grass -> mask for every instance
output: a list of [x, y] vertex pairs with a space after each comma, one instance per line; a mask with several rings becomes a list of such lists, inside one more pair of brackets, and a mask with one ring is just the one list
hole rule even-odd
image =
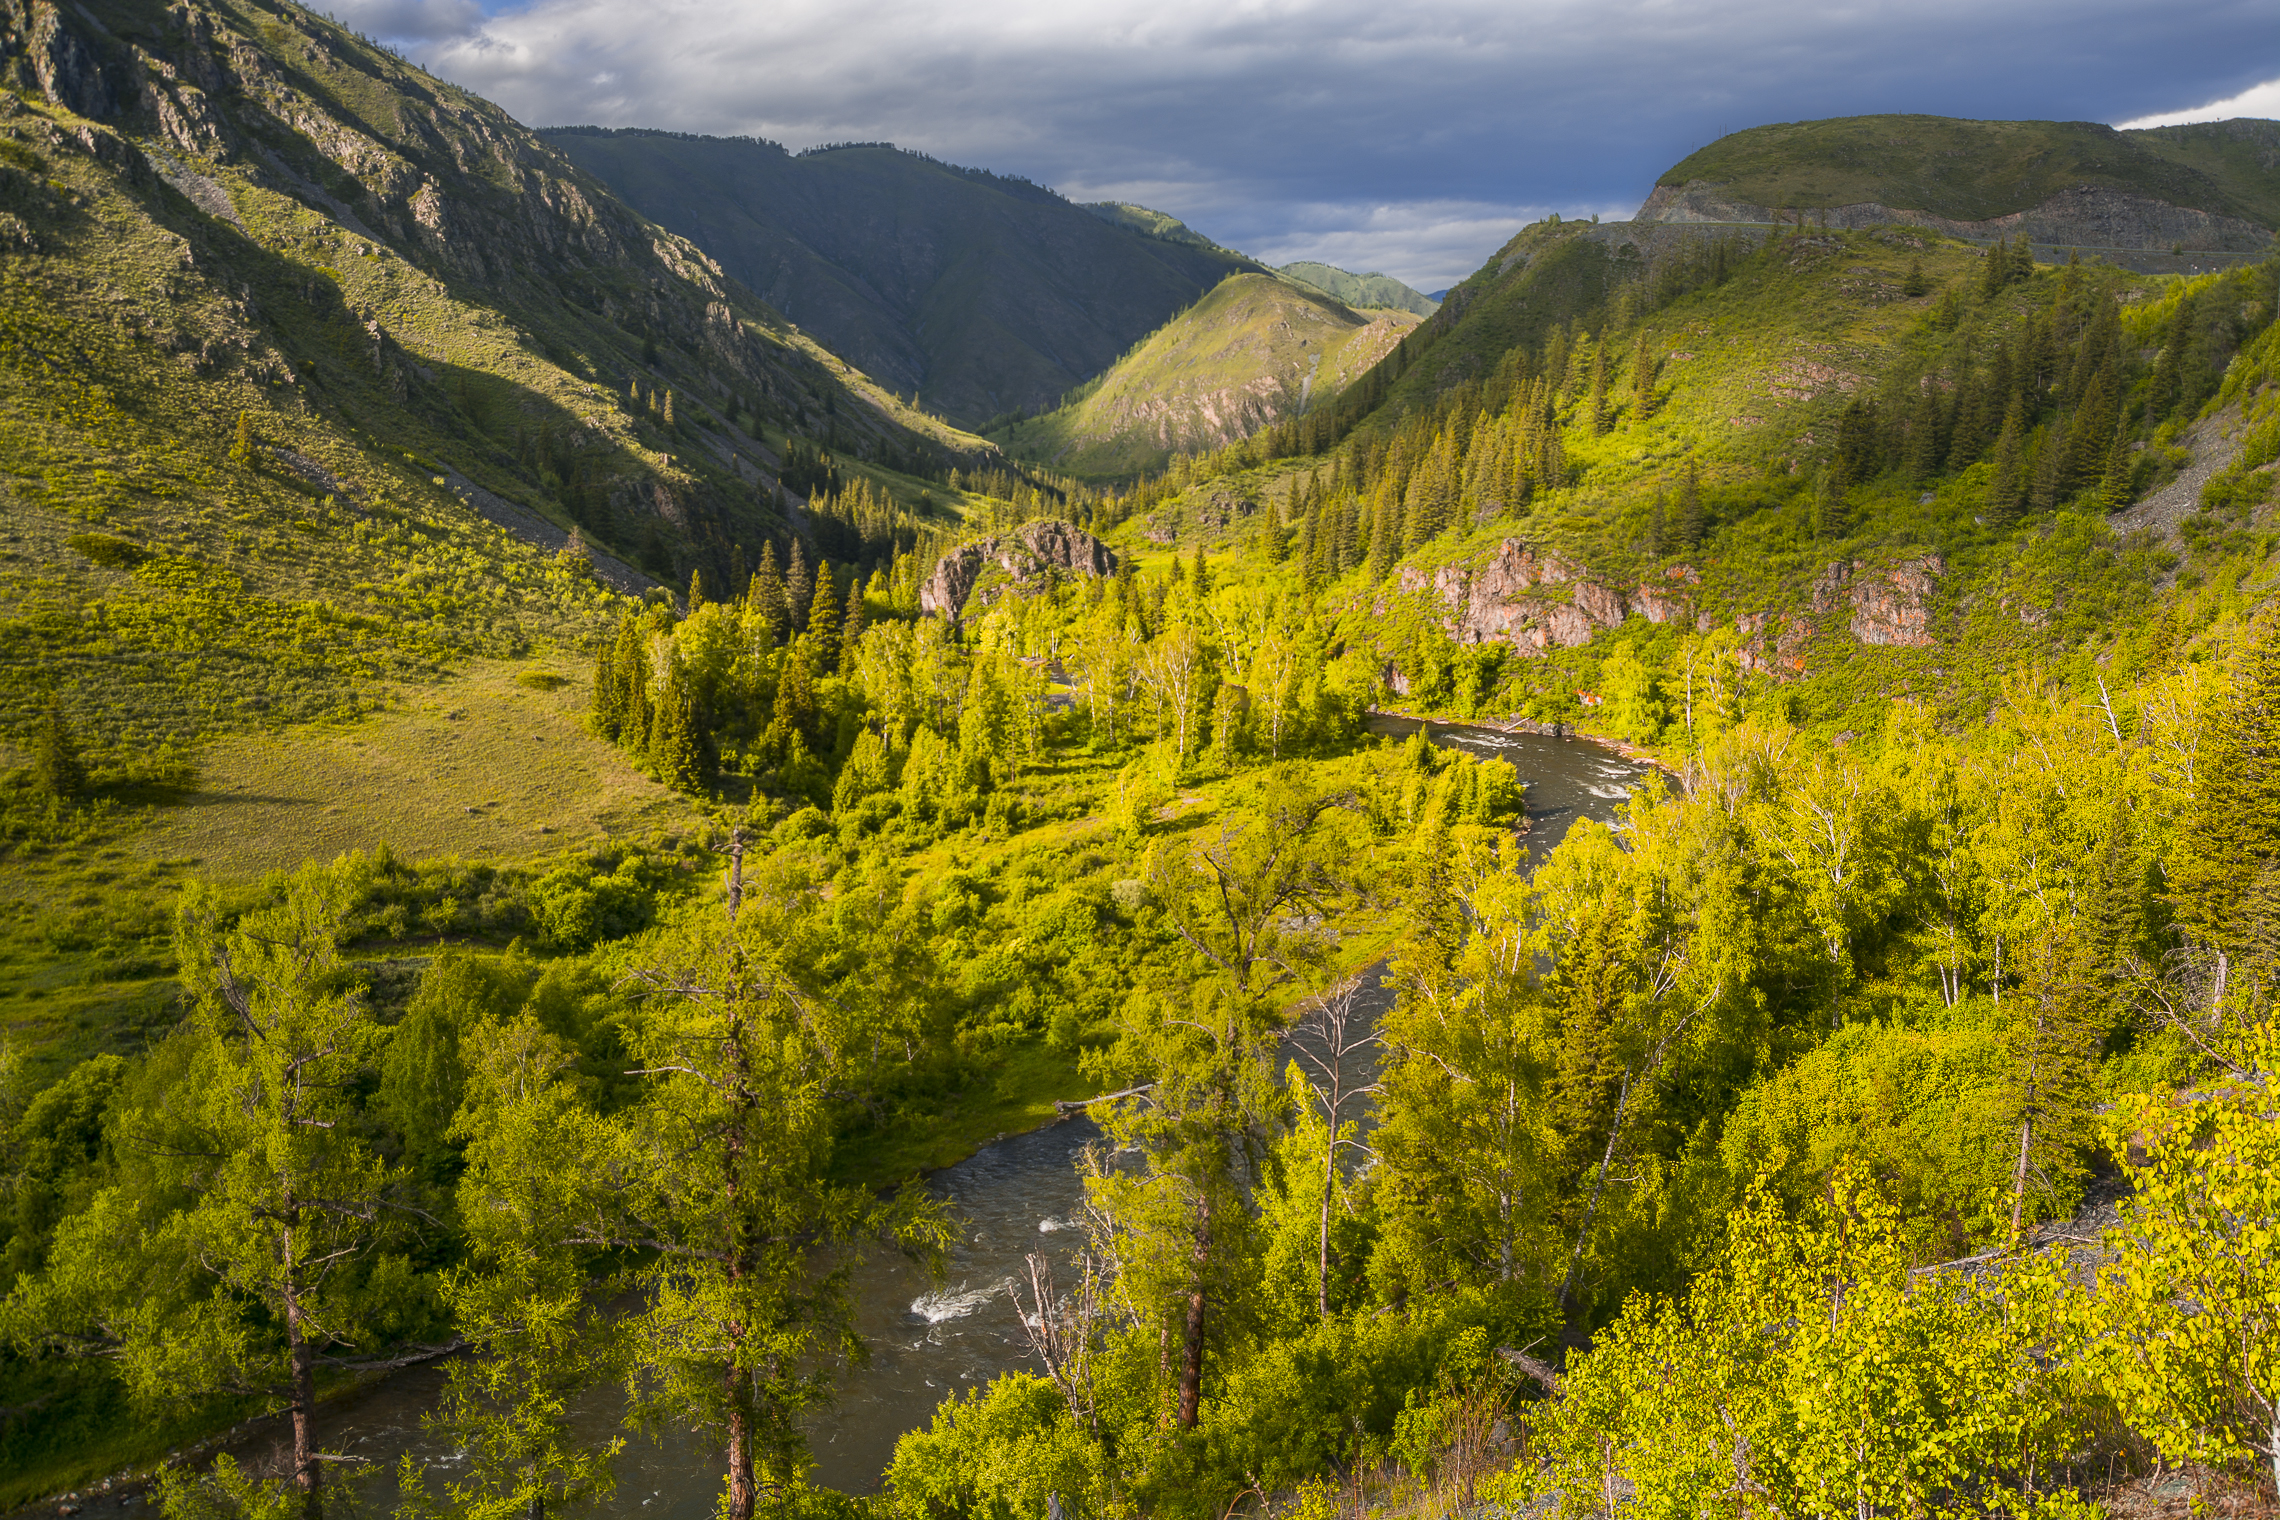
[[695, 817], [690, 803], [638, 772], [620, 749], [585, 732], [581, 720], [590, 702], [591, 672], [583, 660], [558, 660], [537, 668], [520, 662], [475, 661], [457, 678], [395, 693], [387, 708], [354, 722], [224, 737], [205, 751], [197, 786], [138, 834], [133, 847], [146, 858], [180, 861], [217, 880], [239, 880], [384, 843], [404, 859], [450, 856], [499, 862], [526, 860], [604, 837], [677, 825]]
[[1008, 451], [1081, 478], [1126, 475], [1161, 466], [1171, 453], [1221, 447], [1333, 396], [1385, 354], [1419, 320], [1413, 312], [1358, 313], [1313, 287], [1267, 273], [1231, 275], [1190, 308], [1154, 332], [1056, 412], [1015, 425], [1000, 437]]
[[1660, 177], [1659, 184], [1682, 185], [1695, 179], [1720, 184], [1733, 199], [1774, 208], [1813, 208], [1876, 203], [1963, 220], [1982, 220], [2028, 209], [2075, 185], [2108, 187], [2272, 226], [2276, 209], [2268, 169], [2205, 150], [2195, 140], [2159, 132], [2120, 133], [2092, 122], [1972, 121], [1921, 115], [1878, 115], [1762, 126], [1729, 135], [1687, 157]]

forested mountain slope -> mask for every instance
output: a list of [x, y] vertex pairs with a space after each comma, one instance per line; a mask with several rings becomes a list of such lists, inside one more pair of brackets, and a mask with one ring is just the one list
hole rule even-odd
[[1230, 276], [1077, 391], [1052, 413], [1008, 425], [992, 434], [1012, 453], [1078, 477], [1128, 476], [1160, 466], [1174, 454], [1206, 450], [1232, 443], [1324, 404], [1371, 367], [1415, 324], [1406, 311], [1357, 312], [1311, 285], [1261, 272]]
[[[791, 330], [695, 249], [646, 223], [492, 106], [426, 77], [299, 8], [115, 5], [13, 14], [5, 101], [9, 404], [0, 425], [11, 504], [9, 734], [24, 745], [42, 690], [24, 677], [36, 654], [51, 680], [80, 690], [84, 724], [106, 739], [187, 737], [234, 713], [283, 717], [352, 699], [320, 671], [424, 669], [453, 648], [516, 648], [552, 617], [582, 618], [594, 595], [559, 565], [493, 534], [465, 497], [545, 548], [569, 529], [677, 585], [701, 567], [717, 579], [788, 529], [776, 496], [789, 431], [853, 456], [936, 471], [988, 450], [917, 414]], [[190, 673], [230, 668], [230, 696]], [[468, 602], [505, 598], [491, 619]]]
[[2030, 236], [2035, 242], [2113, 248], [2262, 251], [2280, 224], [2280, 123], [2248, 119], [2126, 132], [2089, 122], [1983, 121], [1892, 114], [1763, 126], [1722, 137], [1663, 173], [1638, 220], [1763, 222], [1798, 218], [1843, 228], [1906, 220], [1968, 237]]
[[[2183, 280], [1957, 242], [1934, 231], [1544, 224], [1523, 231], [1422, 323], [1379, 326], [1271, 275], [1236, 275], [1119, 366], [1122, 447], [1190, 407], [1164, 468], [1113, 491], [1027, 474], [887, 399], [495, 115], [297, 12], [113, 7], [23, 17], [5, 208], [33, 249], [10, 259], [10, 689], [27, 721], [8, 773], [0, 987], [0, 1493], [30, 1499], [120, 1473], [179, 1515], [534, 1513], [615, 1502], [623, 1439], [665, 1429], [707, 1444], [724, 1514], [960, 1520], [1417, 1512], [2080, 1515], [2194, 1497], [2246, 1510], [2273, 1461], [2274, 1218], [2280, 639], [2274, 620], [2280, 263]], [[446, 738], [339, 858], [237, 879], [138, 854], [185, 808], [179, 765], [144, 793], [118, 784], [153, 739], [346, 710], [488, 649], [521, 665], [326, 732], [345, 749], [499, 710], [498, 774], [540, 774], [575, 742], [672, 803], [556, 854], [387, 850], [384, 824], [471, 761]], [[846, 1269], [884, 1245], [945, 1265], [966, 1224], [916, 1173], [1088, 1095], [1102, 1128], [1017, 1300], [1038, 1364], [950, 1391], [864, 1499], [814, 1489], [806, 1423], [861, 1340]], [[1659, 768], [1609, 826], [1551, 815], [1511, 766], [1370, 729], [1382, 709], [1622, 744]], [[451, 1462], [373, 1472], [329, 1461], [348, 1379], [461, 1342], [431, 1408]], [[476, 528], [453, 474], [640, 548], [651, 530], [690, 594], [627, 597]], [[279, 1416], [275, 1463], [149, 1469], [161, 1452], [256, 1410]]]
[[1303, 261], [1279, 267], [1277, 272], [1320, 289], [1347, 305], [1358, 308], [1391, 307], [1409, 311], [1421, 316], [1429, 315], [1438, 303], [1389, 276], [1377, 273], [1357, 274], [1320, 262]]
[[951, 166], [879, 143], [789, 153], [770, 142], [566, 127], [543, 135], [643, 214], [685, 236], [827, 347], [897, 391], [972, 429], [1007, 412], [1036, 410], [1102, 371], [1122, 352], [1233, 270], [1258, 267], [1199, 238], [1173, 239], [1125, 225], [1030, 183]]

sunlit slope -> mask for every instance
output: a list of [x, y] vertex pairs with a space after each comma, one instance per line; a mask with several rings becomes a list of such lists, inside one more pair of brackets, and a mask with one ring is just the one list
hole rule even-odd
[[689, 239], [826, 346], [895, 389], [970, 427], [1009, 411], [1044, 405], [1110, 365], [1118, 355], [1232, 270], [1258, 267], [1193, 235], [1174, 239], [1071, 203], [1033, 183], [958, 168], [878, 143], [791, 154], [770, 142], [571, 127], [547, 132], [546, 139], [647, 216]]
[[306, 11], [95, 0], [7, 43], [15, 72], [0, 108], [0, 234], [13, 242], [0, 282], [0, 485], [9, 502], [0, 580], [0, 734], [19, 747], [51, 693], [65, 699], [102, 757], [148, 756], [167, 739], [359, 709], [390, 679], [427, 676], [473, 654], [506, 656], [598, 627], [608, 593], [554, 551], [575, 528], [620, 587], [714, 575], [786, 530], [772, 506], [785, 433], [801, 432], [882, 464], [976, 459], [987, 446], [910, 411], [788, 326], [691, 246], [645, 222], [495, 107], [429, 77]]
[[1817, 221], [1843, 211], [1846, 226], [1903, 214], [1961, 231], [1985, 227], [1991, 235], [2027, 229], [2039, 240], [2103, 246], [2259, 250], [2280, 221], [2280, 125], [2252, 120], [2128, 133], [2091, 122], [1975, 121], [1920, 115], [1886, 115], [1759, 126], [1721, 138], [1665, 171], [1640, 214], [1642, 219], [1759, 221], [1800, 212]]
[[1009, 451], [1081, 477], [1121, 475], [1158, 467], [1173, 453], [1205, 450], [1234, 442], [1327, 401], [1386, 354], [1417, 321], [1407, 312], [1358, 313], [1319, 291], [1270, 274], [1241, 274], [1226, 279], [1190, 309], [1160, 328], [1061, 409], [996, 434]]

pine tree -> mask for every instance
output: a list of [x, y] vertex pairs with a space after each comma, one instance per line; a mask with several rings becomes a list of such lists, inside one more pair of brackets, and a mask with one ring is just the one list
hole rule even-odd
[[705, 600], [700, 568], [692, 568], [687, 598], [687, 611], [693, 615], [704, 604]]
[[1999, 239], [1985, 255], [1980, 292], [1983, 299], [1991, 299], [1999, 294], [2011, 279], [2011, 263], [2007, 241]]
[[251, 415], [249, 411], [242, 410], [238, 413], [233, 441], [229, 450], [229, 458], [233, 463], [246, 464], [251, 461], [255, 447]]
[[1199, 538], [1193, 553], [1192, 583], [1195, 596], [1200, 601], [1209, 593], [1211, 581], [1204, 543]]
[[2129, 444], [2129, 416], [2125, 412], [2107, 449], [2106, 462], [2098, 485], [2098, 499], [2103, 510], [2110, 514], [2125, 510], [2133, 504], [2133, 474]]
[[1676, 518], [1673, 528], [1675, 539], [1680, 547], [1691, 548], [1699, 544], [1704, 534], [1704, 513], [1701, 495], [1699, 463], [1690, 456], [1681, 483]]
[[1595, 344], [1590, 386], [1591, 425], [1594, 436], [1604, 435], [1611, 427], [1611, 417], [1608, 406], [1608, 388], [1607, 343], [1603, 341]]
[[795, 537], [791, 547], [789, 568], [785, 581], [787, 615], [791, 629], [796, 631], [805, 628], [805, 617], [812, 601], [814, 586], [807, 567], [801, 542]]
[[662, 419], [666, 430], [673, 430], [676, 425], [674, 396], [670, 388], [663, 391], [662, 410]]
[[1910, 298], [1922, 297], [1930, 288], [1923, 272], [1920, 258], [1912, 260], [1902, 286], [1903, 294]]
[[2225, 690], [2210, 703], [2202, 751], [2195, 764], [2193, 796], [2170, 868], [2171, 896], [2180, 926], [2204, 946], [2238, 957], [2251, 952], [2270, 963], [2280, 931], [2280, 769], [2280, 622], [2268, 615], [2253, 628], [2230, 661]]
[[1990, 525], [2005, 526], [2017, 518], [2025, 484], [2022, 409], [2015, 398], [2007, 412], [1995, 446], [1987, 490], [1985, 515]]
[[764, 620], [771, 645], [781, 641], [789, 627], [788, 601], [786, 588], [777, 568], [773, 543], [764, 543], [759, 569], [754, 575], [747, 593], [748, 606]]
[[809, 645], [804, 641], [795, 641], [785, 653], [779, 670], [772, 716], [774, 725], [785, 735], [809, 736], [814, 724], [815, 710], [812, 676], [808, 661]]
[[830, 673], [838, 668], [840, 655], [839, 616], [839, 600], [830, 564], [820, 560], [806, 623], [807, 637], [814, 647], [811, 668], [815, 673]]
[[2039, 513], [2053, 511], [2061, 496], [2061, 486], [2066, 474], [2066, 430], [2064, 418], [2043, 429], [2039, 429], [2030, 447], [2032, 457], [2031, 480], [2028, 496], [2031, 509]]
[[[858, 581], [851, 586], [847, 601], [841, 636], [843, 669], [851, 668], [854, 653], [868, 624], [866, 594], [863, 585]], [[1096, 601], [1099, 594], [1100, 582], [1096, 577], [1088, 587]]]
[[1632, 402], [1635, 420], [1644, 420], [1651, 411], [1653, 397], [1655, 366], [1650, 354], [1646, 332], [1641, 331], [1636, 341], [1631, 367]]
[[51, 701], [43, 714], [34, 752], [34, 773], [41, 789], [48, 797], [61, 801], [71, 801], [81, 796], [87, 788], [88, 777], [77, 738], [60, 705]]
[[1816, 474], [1809, 524], [1810, 537], [1817, 540], [1842, 536], [1845, 528], [1844, 493], [1833, 468], [1825, 466]]

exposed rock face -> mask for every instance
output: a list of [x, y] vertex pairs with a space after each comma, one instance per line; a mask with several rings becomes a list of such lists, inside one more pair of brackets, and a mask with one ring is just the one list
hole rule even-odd
[[1485, 566], [1472, 571], [1453, 566], [1440, 568], [1429, 578], [1416, 567], [1404, 567], [1398, 583], [1403, 592], [1431, 589], [1449, 610], [1445, 623], [1452, 638], [1465, 643], [1503, 641], [1524, 655], [1535, 655], [1555, 646], [1569, 649], [1587, 643], [1598, 630], [1618, 626], [1634, 612], [1655, 623], [1686, 620], [1693, 614], [1689, 588], [1699, 581], [1699, 573], [1687, 566], [1673, 567], [1662, 584], [1643, 584], [1628, 594], [1586, 579], [1582, 568], [1554, 553], [1541, 554], [1517, 540], [1506, 539]]
[[[2272, 245], [2271, 235], [2251, 222], [2176, 205], [2104, 186], [2075, 186], [2023, 211], [1979, 221], [1961, 221], [1917, 210], [1866, 203], [1810, 210], [1809, 219], [1832, 228], [1857, 229], [1892, 223], [1914, 224], [1965, 238], [2011, 238], [2022, 234], [2037, 243], [2133, 249], [2166, 249], [2174, 245], [2209, 251], [2260, 252]], [[1640, 222], [1685, 223], [1719, 222], [1760, 223], [1776, 221], [1775, 209], [1728, 198], [1722, 185], [1697, 179], [1682, 186], [1657, 185], [1635, 219]]]
[[[921, 610], [956, 622], [964, 613], [968, 603], [993, 567], [1004, 573], [1004, 589], [1023, 589], [1059, 574], [1102, 576], [1114, 573], [1118, 558], [1099, 539], [1061, 520], [1045, 519], [1025, 523], [1012, 533], [971, 542], [945, 553], [920, 591]], [[994, 600], [985, 587], [984, 601]]]
[[[1584, 645], [1599, 631], [1620, 626], [1628, 616], [1710, 630], [1712, 620], [1697, 611], [1695, 590], [1702, 578], [1690, 565], [1673, 566], [1661, 578], [1624, 590], [1589, 580], [1575, 563], [1508, 538], [1477, 570], [1448, 565], [1431, 572], [1404, 566], [1396, 584], [1401, 592], [1432, 594], [1444, 608], [1443, 626], [1458, 643], [1503, 642], [1523, 657]], [[1805, 671], [1804, 646], [1823, 628], [1841, 625], [1859, 642], [1873, 646], [1932, 646], [1931, 607], [1946, 566], [1938, 555], [1927, 555], [1876, 568], [1864, 561], [1832, 562], [1812, 584], [1808, 614], [1746, 613], [1734, 618], [1744, 668], [1787, 678]], [[1389, 667], [1389, 682], [1397, 692], [1406, 689], [1406, 675]]]
[[1946, 567], [1940, 556], [1928, 555], [1872, 572], [1863, 562], [1832, 562], [1816, 580], [1813, 591], [1814, 610], [1825, 617], [1846, 616], [1848, 631], [1864, 645], [1924, 647], [1934, 642], [1929, 629], [1930, 603]]

